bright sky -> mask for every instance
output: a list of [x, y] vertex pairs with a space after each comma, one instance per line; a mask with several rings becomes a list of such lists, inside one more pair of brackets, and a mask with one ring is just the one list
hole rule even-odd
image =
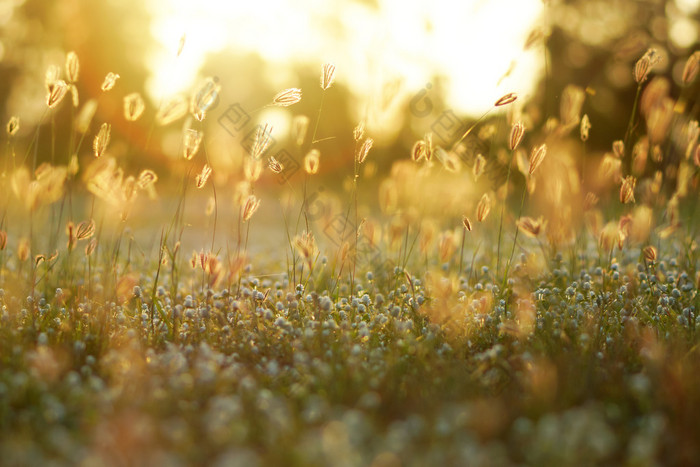
[[[414, 95], [437, 73], [447, 78], [447, 102], [458, 112], [479, 113], [491, 107], [497, 98], [510, 91], [525, 95], [531, 92], [542, 66], [543, 55], [540, 47], [524, 53], [523, 44], [542, 11], [542, 0], [441, 0], [433, 1], [389, 0], [362, 1], [334, 0], [256, 0], [252, 1], [180, 0], [148, 0], [156, 19], [153, 25], [153, 34], [163, 46], [151, 60], [154, 72], [149, 87], [158, 97], [187, 88], [194, 80], [207, 52], [216, 52], [228, 47], [241, 52], [257, 52], [278, 71], [271, 77], [281, 89], [289, 86], [291, 65], [302, 63], [318, 68], [325, 61], [337, 65], [336, 80], [345, 84], [356, 94], [359, 102], [371, 95], [376, 96], [386, 82], [401, 79], [404, 92]], [[174, 57], [183, 32], [187, 39], [182, 55], [175, 62]], [[513, 62], [515, 66], [510, 76], [497, 83]]]

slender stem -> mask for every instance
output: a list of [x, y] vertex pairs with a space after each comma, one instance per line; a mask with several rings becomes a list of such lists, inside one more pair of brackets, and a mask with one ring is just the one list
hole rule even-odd
[[497, 247], [497, 254], [496, 275], [499, 276], [500, 260], [500, 254], [502, 234], [503, 222], [504, 215], [505, 211], [505, 207], [507, 203], [508, 189], [514, 155], [511, 155], [511, 158], [509, 162], [508, 167], [507, 176], [505, 184], [505, 192], [503, 201], [501, 211], [499, 226], [498, 240]]

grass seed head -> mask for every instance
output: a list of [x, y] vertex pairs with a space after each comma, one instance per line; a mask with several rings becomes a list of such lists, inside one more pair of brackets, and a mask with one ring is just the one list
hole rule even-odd
[[190, 128], [185, 131], [183, 141], [183, 155], [186, 160], [191, 160], [198, 151], [203, 138], [203, 134], [195, 129]]
[[522, 122], [518, 122], [512, 125], [509, 140], [509, 148], [512, 152], [517, 148], [521, 141], [523, 137], [525, 128]]
[[156, 120], [160, 126], [164, 126], [174, 122], [185, 116], [188, 111], [188, 106], [187, 99], [181, 95], [176, 95], [163, 104], [159, 109], [156, 116]]
[[287, 107], [297, 103], [301, 101], [302, 95], [302, 90], [298, 88], [290, 88], [280, 92], [274, 96], [272, 103], [274, 105], [282, 107]]
[[97, 159], [104, 154], [110, 141], [111, 135], [111, 125], [107, 123], [103, 123], [93, 141], [93, 149], [94, 155]]
[[83, 221], [78, 224], [75, 235], [77, 240], [85, 240], [90, 238], [94, 235], [95, 231], [95, 222], [92, 218], [88, 221]]
[[683, 84], [687, 86], [691, 84], [695, 79], [698, 73], [698, 69], [700, 68], [700, 51], [696, 51], [688, 58], [684, 67], [681, 80]]
[[354, 129], [353, 132], [353, 137], [356, 142], [359, 142], [364, 137], [365, 129], [365, 125], [364, 121], [360, 121]]
[[145, 169], [140, 174], [137, 180], [137, 185], [140, 189], [144, 189], [144, 190], [153, 185], [157, 182], [158, 178], [157, 174], [153, 170]]
[[265, 124], [259, 126], [257, 130], [255, 139], [253, 145], [251, 149], [251, 157], [257, 160], [261, 158], [267, 149], [270, 144], [272, 140], [272, 128], [269, 124]]
[[323, 90], [327, 90], [333, 83], [335, 74], [336, 67], [331, 63], [327, 63], [322, 66], [322, 69], [320, 85]]
[[7, 234], [5, 230], [0, 230], [0, 251], [1, 251], [5, 250], [7, 243]]
[[251, 183], [257, 181], [261, 174], [262, 170], [262, 161], [250, 158], [246, 158], [244, 165], [244, 174], [247, 181]]
[[561, 125], [568, 129], [575, 127], [579, 123], [581, 110], [585, 99], [585, 91], [580, 87], [573, 85], [567, 85], [563, 90], [561, 99], [560, 112]]
[[109, 72], [105, 77], [105, 78], [101, 86], [101, 90], [104, 92], [110, 91], [115, 85], [117, 80], [120, 78], [120, 75], [112, 72]]
[[201, 172], [196, 177], [196, 188], [200, 189], [205, 186], [212, 172], [212, 168], [206, 163], [203, 167]]
[[20, 126], [20, 122], [18, 117], [16, 116], [12, 116], [9, 120], [6, 126], [6, 129], [8, 136], [12, 137], [13, 136], [19, 131]]
[[243, 206], [242, 215], [242, 219], [244, 223], [250, 220], [259, 207], [260, 201], [256, 196], [251, 194], [246, 199]]
[[68, 91], [69, 87], [63, 80], [55, 80], [47, 85], [47, 106], [52, 109], [56, 107], [62, 100], [65, 96]]
[[463, 228], [470, 232], [472, 231], [472, 224], [470, 220], [467, 216], [463, 216], [462, 220]]
[[645, 247], [642, 251], [644, 256], [647, 261], [651, 262], [655, 262], [657, 258], [658, 254], [657, 249], [653, 246], [650, 245]]
[[587, 114], [584, 114], [581, 120], [580, 127], [580, 136], [582, 141], [587, 141], [589, 137], [589, 132], [591, 128], [591, 125], [590, 120]]
[[521, 217], [516, 223], [518, 229], [526, 235], [532, 238], [536, 238], [544, 229], [546, 223], [541, 216], [537, 220], [530, 217]]
[[294, 117], [292, 124], [292, 136], [294, 140], [296, 145], [300, 147], [303, 145], [308, 129], [310, 121], [308, 117], [304, 115], [298, 115]]
[[69, 82], [74, 83], [78, 81], [80, 65], [79, 64], [79, 60], [77, 54], [73, 51], [69, 51], [66, 57], [65, 70], [66, 68], [66, 75]]
[[316, 174], [318, 171], [320, 163], [320, 153], [318, 149], [313, 149], [304, 157], [304, 165], [305, 171], [309, 174]]
[[218, 79], [209, 77], [204, 81], [194, 93], [191, 99], [190, 106], [190, 111], [197, 120], [201, 122], [203, 121], [209, 108], [215, 103], [218, 98], [221, 88], [221, 87], [218, 83]]
[[547, 148], [546, 143], [534, 148], [530, 158], [529, 171], [529, 175], [531, 176], [539, 166], [545, 158], [547, 152]]
[[482, 154], [478, 154], [475, 159], [473, 167], [472, 166], [472, 171], [475, 181], [478, 181], [479, 177], [484, 173], [486, 165], [486, 160]]
[[488, 216], [490, 212], [491, 208], [491, 200], [488, 194], [484, 193], [481, 198], [477, 206], [476, 214], [478, 222], [483, 222]]
[[502, 106], [507, 105], [517, 100], [517, 94], [515, 93], [508, 93], [497, 100], [494, 104], [495, 107], [499, 107]]
[[273, 173], [277, 174], [281, 174], [284, 169], [284, 165], [277, 160], [274, 156], [271, 156], [268, 160], [268, 167]]
[[612, 143], [613, 154], [619, 159], [623, 158], [624, 154], [624, 142], [621, 140], [617, 140]]
[[633, 176], [628, 176], [623, 178], [620, 190], [620, 201], [624, 204], [635, 201], [634, 194], [634, 190], [636, 185], [637, 179]]
[[356, 159], [358, 164], [362, 164], [366, 159], [370, 150], [372, 147], [374, 142], [372, 138], [366, 138], [359, 150]]
[[139, 119], [143, 113], [145, 109], [145, 103], [142, 97], [138, 92], [134, 92], [124, 97], [124, 115], [126, 120], [131, 122], [135, 121]]

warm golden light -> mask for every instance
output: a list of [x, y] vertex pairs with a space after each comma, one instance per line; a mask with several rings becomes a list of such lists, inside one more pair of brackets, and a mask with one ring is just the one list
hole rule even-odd
[[[524, 52], [525, 41], [541, 15], [542, 3], [537, 0], [406, 2], [395, 0], [380, 0], [374, 5], [348, 1], [330, 3], [313, 0], [264, 0], [253, 2], [227, 2], [208, 0], [193, 3], [185, 0], [150, 0], [154, 17], [152, 32], [162, 46], [150, 60], [152, 76], [149, 87], [156, 99], [179, 91], [193, 83], [208, 53], [229, 49], [238, 53], [258, 53], [274, 72], [269, 74], [271, 84], [282, 89], [294, 84], [292, 70], [301, 64], [316, 67], [327, 61], [333, 62], [338, 68], [337, 79], [357, 97], [358, 107], [365, 111], [368, 103], [376, 101], [387, 83], [399, 83], [397, 95], [409, 96], [419, 92], [437, 76], [442, 77], [447, 93], [445, 99], [455, 111], [475, 114], [487, 110], [499, 96], [512, 91], [525, 96], [531, 92], [541, 71], [544, 54], [537, 47]], [[182, 35], [186, 34], [186, 43], [179, 57], [177, 53]]]

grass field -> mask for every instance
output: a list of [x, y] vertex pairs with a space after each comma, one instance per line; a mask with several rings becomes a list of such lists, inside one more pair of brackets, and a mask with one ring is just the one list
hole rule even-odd
[[[448, 145], [429, 132], [402, 148], [382, 146], [362, 120], [352, 128], [328, 128], [329, 100], [337, 88], [335, 65], [320, 63], [320, 87], [283, 90], [263, 104], [293, 115], [289, 135], [261, 123], [243, 142], [223, 132], [233, 117], [218, 101], [226, 83], [207, 77], [185, 97], [166, 99], [153, 109], [140, 95], [118, 90], [123, 77], [110, 73], [85, 103], [78, 100], [81, 59], [68, 52], [65, 64], [47, 71], [45, 110], [36, 127], [24, 129], [22, 114], [9, 118], [2, 140], [0, 192], [0, 465], [432, 466], [445, 465], [700, 465], [700, 295], [697, 202], [700, 173], [698, 74], [700, 52], [685, 54], [683, 67], [656, 73], [662, 54], [651, 48], [627, 66], [636, 94], [625, 112], [625, 132], [611, 135], [604, 151], [590, 148], [589, 134], [609, 132], [586, 114], [586, 102], [596, 90], [572, 85], [542, 91], [556, 96], [556, 111], [512, 93], [495, 99], [491, 111], [461, 128]], [[112, 121], [100, 121], [100, 106], [118, 91], [125, 110]], [[347, 142], [342, 154], [325, 154], [321, 143], [328, 134]], [[303, 99], [317, 102], [316, 113], [301, 115], [293, 107]], [[177, 147], [177, 159], [145, 157], [162, 147]], [[145, 138], [133, 137], [137, 124], [143, 124]]]

